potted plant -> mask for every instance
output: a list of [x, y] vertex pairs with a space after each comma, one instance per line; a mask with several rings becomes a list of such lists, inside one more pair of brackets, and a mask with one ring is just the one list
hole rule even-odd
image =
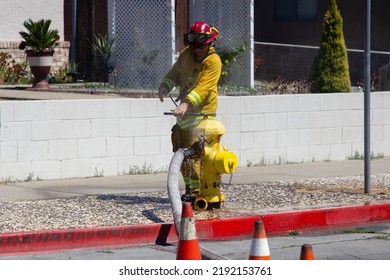
[[72, 82], [77, 82], [78, 80], [79, 75], [78, 70], [78, 64], [73, 61], [71, 61], [66, 69], [66, 75], [71, 78]]
[[92, 49], [97, 61], [97, 65], [99, 69], [105, 72], [109, 73], [113, 72], [116, 66], [116, 61], [113, 55], [113, 52], [115, 44], [116, 39], [114, 35], [110, 38], [109, 39], [107, 35], [96, 34], [92, 43]]
[[24, 21], [23, 25], [27, 31], [23, 31], [19, 32], [24, 41], [20, 44], [20, 49], [25, 49], [27, 60], [30, 66], [31, 71], [34, 76], [33, 88], [42, 89], [46, 89], [50, 88], [48, 81], [48, 75], [50, 72], [52, 61], [52, 57], [54, 53], [54, 49], [59, 43], [58, 29], [50, 29], [51, 21], [50, 19], [41, 19], [37, 21], [33, 21], [32, 19], [29, 19]]

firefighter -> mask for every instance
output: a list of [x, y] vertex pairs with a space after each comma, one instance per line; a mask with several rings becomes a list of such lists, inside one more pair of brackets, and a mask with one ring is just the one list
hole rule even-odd
[[[217, 85], [221, 75], [222, 67], [221, 60], [213, 45], [213, 41], [217, 39], [218, 35], [218, 30], [202, 21], [198, 21], [193, 23], [188, 33], [184, 35], [184, 41], [186, 46], [180, 54], [177, 61], [165, 76], [160, 85], [158, 93], [160, 101], [163, 102], [166, 95], [176, 86], [179, 90], [179, 95], [175, 102], [179, 102], [175, 109], [171, 110], [176, 117], [176, 124], [172, 127], [171, 134], [171, 139], [174, 153], [181, 148], [188, 148], [195, 142], [199, 141], [200, 135], [195, 135], [196, 128], [203, 120], [214, 118], [217, 110], [218, 94], [218, 90]], [[201, 174], [200, 159], [189, 159], [182, 164], [181, 171], [185, 184], [187, 197], [191, 196], [199, 191], [199, 181]]]

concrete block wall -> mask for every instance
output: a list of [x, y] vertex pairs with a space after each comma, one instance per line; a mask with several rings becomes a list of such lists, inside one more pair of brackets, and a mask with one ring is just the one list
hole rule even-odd
[[[54, 179], [78, 177], [106, 176], [132, 173], [136, 170], [167, 171], [172, 155], [169, 131], [175, 122], [174, 117], [162, 115], [174, 106], [168, 99], [162, 104], [158, 99], [125, 99], [76, 100], [0, 101], [0, 181], [38, 179]], [[363, 94], [359, 93], [349, 94], [317, 94], [250, 96], [233, 97], [221, 96], [219, 100], [218, 119], [226, 126], [226, 133], [222, 138], [222, 143], [237, 154], [241, 166], [260, 164], [280, 164], [294, 162], [333, 160], [343, 160], [357, 152], [362, 156], [364, 152], [363, 105]], [[373, 92], [371, 100], [372, 114], [372, 151], [374, 155], [390, 156], [390, 92]]]
[[173, 117], [163, 117], [164, 108], [168, 106], [168, 102], [161, 104], [158, 100], [146, 99], [101, 99], [97, 100], [60, 100], [38, 101], [0, 101], [0, 180], [5, 181], [9, 180], [44, 179], [49, 179], [126, 174], [136, 167], [140, 169], [146, 166], [158, 170], [167, 170], [172, 155], [170, 143], [170, 129], [175, 121]]
[[[238, 103], [236, 97], [221, 98], [219, 106], [219, 118], [226, 127], [227, 133], [222, 139], [227, 147], [235, 151], [239, 155], [240, 165], [273, 164], [294, 163], [314, 161], [337, 160], [344, 160], [357, 154], [364, 155], [364, 95], [360, 93], [351, 93], [347, 94], [335, 93], [332, 94], [309, 94], [253, 96], [241, 97]], [[371, 151], [373, 156], [390, 156], [390, 92], [371, 92]]]

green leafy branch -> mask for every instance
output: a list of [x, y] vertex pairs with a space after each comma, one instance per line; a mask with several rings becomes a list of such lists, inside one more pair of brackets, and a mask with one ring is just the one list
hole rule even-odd
[[229, 75], [229, 68], [230, 64], [237, 62], [237, 58], [240, 54], [245, 52], [249, 50], [249, 47], [246, 41], [242, 46], [236, 47], [231, 50], [222, 50], [218, 51], [222, 64], [222, 71], [221, 76], [222, 80], [226, 79]]

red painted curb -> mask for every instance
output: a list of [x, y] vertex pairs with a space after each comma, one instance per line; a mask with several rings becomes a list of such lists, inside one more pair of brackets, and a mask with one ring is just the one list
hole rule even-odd
[[[251, 237], [253, 233], [253, 228], [255, 220], [263, 220], [267, 234], [273, 235], [284, 234], [292, 231], [320, 229], [356, 225], [365, 223], [385, 221], [390, 220], [390, 203], [383, 204], [373, 204], [361, 206], [329, 208], [324, 209], [268, 214], [255, 216], [208, 220], [196, 220], [196, 227], [199, 240], [225, 240]], [[173, 224], [146, 224], [144, 225], [136, 225], [87, 229], [51, 230], [47, 231], [6, 233], [0, 233], [0, 255], [30, 254], [74, 249], [135, 246], [161, 244], [177, 242], [177, 237]]]
[[263, 215], [262, 217], [267, 232], [274, 234], [279, 234], [299, 230], [309, 230], [327, 228], [343, 227], [367, 223], [385, 221], [390, 220], [390, 203], [386, 203], [384, 204], [367, 204], [363, 206], [341, 207], [335, 208], [321, 209], [308, 211], [288, 212], [281, 215], [279, 213]]

